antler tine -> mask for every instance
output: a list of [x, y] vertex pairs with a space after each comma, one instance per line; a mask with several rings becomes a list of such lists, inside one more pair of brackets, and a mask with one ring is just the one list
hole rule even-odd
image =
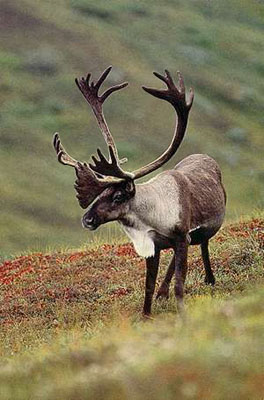
[[181, 73], [179, 72], [181, 71], [177, 71], [178, 81], [179, 86], [179, 90], [180, 92], [185, 94], [185, 90], [184, 79]]
[[166, 77], [165, 77], [159, 73], [154, 71], [153, 74], [155, 76], [159, 79], [161, 80], [166, 84], [167, 84], [167, 80]]
[[64, 165], [68, 165], [77, 168], [78, 162], [78, 161], [71, 157], [66, 151], [62, 145], [61, 142], [58, 131], [54, 134], [53, 141], [53, 145], [57, 154], [58, 160], [58, 161]]
[[146, 92], [154, 96], [155, 97], [162, 99], [164, 99], [165, 95], [167, 94], [167, 90], [162, 90], [151, 88], [147, 88], [149, 87], [142, 86], [142, 89]]
[[112, 69], [112, 66], [110, 66], [104, 71], [103, 72], [99, 78], [97, 82], [94, 86], [98, 91], [100, 87], [105, 80]]
[[146, 92], [158, 98], [168, 101], [174, 108], [177, 114], [178, 119], [178, 123], [176, 123], [174, 135], [171, 143], [167, 149], [159, 158], [145, 166], [133, 172], [135, 179], [142, 177], [150, 173], [164, 165], [176, 152], [183, 138], [187, 126], [188, 116], [193, 102], [194, 94], [192, 88], [190, 92], [190, 98], [188, 102], [186, 102], [185, 95], [185, 87], [183, 77], [179, 71], [177, 72], [178, 78], [178, 87], [175, 85], [173, 80], [169, 71], [165, 69], [165, 76], [164, 76], [154, 71], [155, 76], [166, 84], [167, 89], [156, 89], [142, 86]]
[[169, 88], [172, 87], [170, 88], [175, 88], [175, 86], [172, 78], [170, 73], [166, 68], [165, 70], [165, 74], [167, 79], [165, 80], [167, 80], [167, 84]]
[[154, 75], [165, 83], [168, 89], [156, 89], [148, 88], [144, 86], [142, 88], [147, 92], [158, 98], [164, 99], [170, 102], [175, 102], [174, 96], [171, 95], [174, 94], [178, 94], [178, 96], [182, 95], [183, 97], [185, 94], [185, 89], [184, 80], [182, 74], [178, 71], [177, 70], [179, 88], [175, 85], [171, 75], [169, 71], [165, 68], [165, 76], [162, 75], [156, 72], [153, 72]]
[[127, 86], [128, 86], [128, 82], [124, 82], [124, 83], [116, 85], [106, 90], [100, 97], [101, 101], [104, 102], [107, 98], [110, 95], [114, 92], [124, 88]]
[[75, 79], [77, 86], [87, 101], [90, 105], [95, 116], [104, 138], [107, 145], [112, 147], [119, 164], [120, 165], [128, 160], [124, 159], [119, 160], [118, 153], [114, 140], [111, 134], [107, 124], [104, 116], [102, 107], [104, 102], [112, 93], [121, 89], [127, 86], [128, 84], [127, 82], [113, 86], [108, 89], [100, 96], [98, 92], [102, 84], [105, 80], [110, 72], [113, 66], [109, 66], [101, 75], [96, 83], [92, 82], [90, 83], [90, 79], [91, 75], [90, 72], [87, 76], [87, 78]]
[[194, 91], [192, 87], [191, 87], [189, 91], [189, 99], [187, 103], [187, 106], [189, 109], [190, 110], [192, 106], [194, 98]]
[[118, 178], [124, 180], [129, 179], [133, 179], [134, 177], [133, 173], [132, 173], [122, 170], [114, 153], [113, 147], [109, 146], [109, 150], [110, 160], [108, 161], [102, 153], [100, 149], [97, 149], [98, 159], [94, 156], [92, 156], [92, 161], [93, 159], [94, 165], [90, 163], [89, 162], [89, 167], [95, 172], [105, 176], [109, 176]]

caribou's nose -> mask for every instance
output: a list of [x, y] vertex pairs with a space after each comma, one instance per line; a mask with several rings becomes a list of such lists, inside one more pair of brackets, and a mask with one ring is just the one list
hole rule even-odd
[[94, 217], [86, 217], [85, 220], [88, 225], [93, 223], [95, 219]]
[[95, 216], [92, 216], [84, 215], [82, 219], [82, 224], [84, 228], [88, 228], [88, 229], [92, 230], [96, 229], [97, 225]]

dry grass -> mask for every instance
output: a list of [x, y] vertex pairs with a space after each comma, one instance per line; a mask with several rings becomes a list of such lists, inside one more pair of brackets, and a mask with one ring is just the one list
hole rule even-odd
[[[176, 311], [174, 296], [170, 296], [169, 301], [155, 301], [153, 312], [155, 321], [145, 324], [141, 319], [145, 274], [144, 261], [136, 255], [130, 244], [97, 246], [73, 252], [36, 253], [5, 261], [0, 267], [1, 293], [0, 311], [1, 321], [0, 348], [2, 359], [0, 366], [0, 400], [27, 400], [31, 398], [50, 400], [66, 399], [134, 399], [223, 399], [260, 399], [263, 388], [263, 358], [262, 353], [264, 341], [263, 292], [264, 273], [263, 269], [264, 251], [264, 220], [261, 215], [257, 218], [228, 226], [221, 231], [211, 245], [212, 262], [217, 282], [214, 288], [206, 287], [203, 282], [204, 273], [198, 248], [191, 248], [185, 298], [187, 319], [185, 323], [175, 317]], [[160, 281], [171, 256], [170, 251], [163, 252]]]

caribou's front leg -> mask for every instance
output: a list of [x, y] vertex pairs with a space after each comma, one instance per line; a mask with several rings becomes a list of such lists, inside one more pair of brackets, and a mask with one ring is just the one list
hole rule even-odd
[[144, 316], [150, 316], [151, 312], [151, 308], [152, 300], [155, 288], [156, 280], [158, 271], [160, 255], [160, 251], [156, 249], [155, 255], [146, 259], [146, 273], [145, 294], [145, 298], [143, 312]]
[[187, 271], [187, 263], [188, 245], [187, 240], [182, 240], [184, 241], [177, 242], [175, 248], [175, 279], [176, 277], [175, 286], [175, 294], [177, 302], [177, 306], [180, 313], [181, 312], [183, 308], [183, 304], [184, 284], [185, 280]]

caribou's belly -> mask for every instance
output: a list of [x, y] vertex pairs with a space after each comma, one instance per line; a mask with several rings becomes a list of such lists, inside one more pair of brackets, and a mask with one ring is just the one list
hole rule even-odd
[[190, 244], [193, 245], [200, 244], [205, 241], [208, 240], [216, 234], [219, 230], [220, 229], [224, 219], [224, 211], [223, 213], [218, 215], [218, 216], [211, 219], [196, 227], [192, 228], [189, 232], [190, 240]]

